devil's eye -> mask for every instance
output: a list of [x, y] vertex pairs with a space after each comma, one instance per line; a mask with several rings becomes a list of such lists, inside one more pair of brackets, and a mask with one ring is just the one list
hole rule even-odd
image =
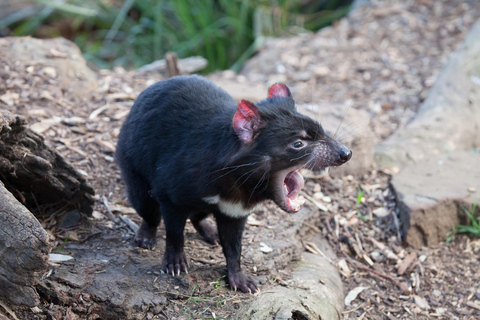
[[296, 149], [300, 149], [304, 147], [305, 145], [305, 143], [303, 141], [299, 140], [297, 141], [292, 144], [292, 148]]

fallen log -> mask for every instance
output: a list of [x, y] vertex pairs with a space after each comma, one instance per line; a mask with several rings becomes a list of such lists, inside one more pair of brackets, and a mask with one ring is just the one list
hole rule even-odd
[[47, 267], [47, 255], [50, 250], [52, 243], [50, 235], [44, 230], [36, 218], [20, 203], [16, 199], [4, 186], [0, 180], [0, 299], [5, 300], [17, 305], [36, 306], [39, 302], [39, 296], [34, 287], [36, 280]]
[[0, 178], [11, 193], [32, 212], [38, 216], [48, 215], [57, 212], [65, 212], [75, 210], [91, 216], [92, 210], [94, 190], [76, 170], [53, 149], [48, 147], [44, 142], [43, 137], [28, 128], [25, 119], [8, 111], [0, 109]]

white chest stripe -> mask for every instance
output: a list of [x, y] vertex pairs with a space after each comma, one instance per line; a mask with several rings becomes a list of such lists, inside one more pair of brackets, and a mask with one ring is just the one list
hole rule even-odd
[[233, 218], [239, 218], [247, 216], [254, 210], [254, 208], [248, 209], [244, 208], [244, 206], [240, 203], [235, 203], [227, 201], [222, 200], [219, 195], [215, 195], [217, 196], [207, 197], [202, 199], [207, 203], [212, 204], [217, 204], [220, 211], [226, 215]]

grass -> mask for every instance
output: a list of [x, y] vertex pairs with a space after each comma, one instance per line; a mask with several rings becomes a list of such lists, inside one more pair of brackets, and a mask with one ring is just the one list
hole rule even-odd
[[[215, 319], [215, 317], [208, 317], [204, 315], [208, 311], [213, 314], [210, 310], [211, 306], [211, 304], [215, 304], [216, 307], [221, 307], [225, 306], [226, 302], [231, 296], [230, 290], [226, 291], [226, 295], [220, 294], [213, 298], [204, 297], [198, 296], [194, 296], [194, 292], [199, 287], [197, 283], [192, 290], [189, 297], [186, 301], [182, 303], [185, 309], [184, 316], [187, 313], [190, 319]], [[214, 291], [225, 289], [225, 285], [222, 279], [226, 276], [221, 276], [213, 283], [214, 287]], [[201, 303], [209, 303], [210, 305], [206, 306], [200, 306]], [[194, 310], [194, 305], [197, 309], [200, 308], [200, 310]]]
[[456, 228], [456, 233], [464, 233], [469, 234], [473, 236], [480, 237], [480, 216], [479, 218], [475, 218], [474, 214], [476, 209], [477, 203], [474, 203], [470, 211], [463, 207], [460, 207], [463, 211], [468, 217], [470, 221], [470, 225], [458, 225], [454, 228]]
[[470, 211], [462, 206], [461, 208], [464, 213], [469, 217], [470, 225], [456, 225], [453, 230], [448, 233], [446, 241], [451, 242], [454, 238], [456, 234], [467, 234], [471, 236], [480, 237], [480, 218], [475, 218], [474, 214], [475, 214], [477, 203], [474, 203]]
[[32, 6], [27, 6], [13, 14], [0, 20], [0, 31], [7, 28], [12, 35], [37, 35], [45, 37], [66, 36], [71, 38], [80, 48], [88, 60], [101, 68], [110, 68], [116, 66], [135, 68], [162, 58], [167, 51], [175, 51], [179, 57], [201, 55], [209, 61], [208, 71], [231, 68], [238, 71], [249, 57], [253, 55], [263, 43], [266, 37], [290, 34], [307, 30], [315, 31], [331, 23], [347, 13], [352, 0], [321, 0], [317, 1], [283, 0], [136, 0], [113, 1], [99, 0], [67, 0], [61, 1], [35, 0], [40, 9], [32, 11]]
[[363, 220], [367, 220], [368, 218], [361, 213], [360, 209], [358, 209], [359, 205], [361, 204], [364, 197], [364, 191], [358, 184], [357, 187], [358, 192], [357, 196], [357, 199], [355, 204], [356, 212], [357, 210], [357, 215]]

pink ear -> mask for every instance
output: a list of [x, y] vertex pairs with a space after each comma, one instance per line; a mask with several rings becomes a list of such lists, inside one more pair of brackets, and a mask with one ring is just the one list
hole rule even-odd
[[258, 130], [262, 128], [265, 124], [262, 120], [259, 112], [257, 107], [252, 103], [243, 99], [237, 106], [237, 110], [233, 118], [233, 126], [234, 130], [237, 135], [244, 143], [248, 144], [252, 143]]
[[269, 98], [274, 97], [292, 97], [290, 91], [286, 85], [279, 83], [275, 83], [269, 88], [268, 92], [268, 96]]

